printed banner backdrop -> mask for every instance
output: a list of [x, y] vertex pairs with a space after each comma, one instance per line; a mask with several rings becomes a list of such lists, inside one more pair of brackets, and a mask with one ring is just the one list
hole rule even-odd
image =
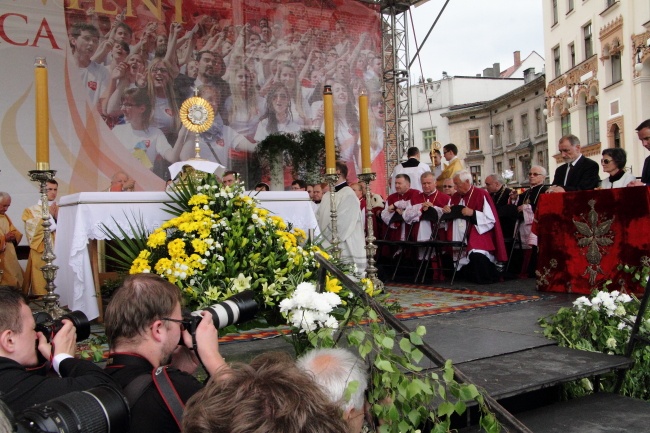
[[48, 62], [50, 117], [50, 164], [59, 182], [59, 195], [83, 191], [109, 190], [111, 177], [122, 170], [135, 180], [135, 190], [164, 190], [168, 164], [194, 156], [194, 135], [180, 126], [178, 113], [183, 101], [198, 87], [217, 113], [211, 128], [200, 136], [202, 157], [241, 172], [249, 187], [269, 178], [255, 156], [256, 145], [272, 132], [297, 132], [303, 129], [322, 130], [322, 85], [331, 84], [334, 93], [337, 150], [350, 169], [349, 179], [355, 182], [360, 163], [359, 147], [358, 94], [364, 89], [369, 96], [373, 170], [379, 174], [374, 190], [385, 191], [384, 110], [381, 94], [381, 41], [379, 12], [375, 7], [352, 0], [275, 1], [139, 0], [25, 0], [0, 3], [0, 44], [3, 97], [0, 101], [0, 190], [9, 192], [14, 200], [8, 214], [16, 221], [24, 208], [37, 202], [36, 185], [30, 181], [27, 172], [35, 167], [34, 57], [45, 56]]

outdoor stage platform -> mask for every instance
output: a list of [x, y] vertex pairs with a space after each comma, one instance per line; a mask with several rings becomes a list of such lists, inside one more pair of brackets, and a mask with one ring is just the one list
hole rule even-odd
[[[579, 294], [537, 292], [534, 278], [486, 285], [474, 285], [461, 280], [454, 283], [453, 290], [468, 290], [469, 294], [478, 292], [533, 297], [537, 298], [522, 302], [498, 303], [403, 321], [411, 330], [422, 324], [428, 329], [424, 340], [446, 359], [451, 359], [458, 368], [478, 386], [485, 389], [505, 407], [534, 432], [548, 433], [571, 432], [614, 433], [650, 431], [650, 403], [609, 394], [597, 394], [586, 399], [557, 403], [561, 383], [584, 377], [593, 377], [629, 364], [625, 358], [572, 350], [556, 346], [553, 341], [544, 338], [537, 322], [539, 318], [553, 314], [561, 307], [570, 306]], [[233, 343], [225, 342], [220, 345], [221, 354], [229, 361], [246, 361], [263, 352], [277, 350], [293, 353], [292, 346], [281, 337]], [[479, 432], [476, 427], [462, 427], [474, 422], [473, 414], [458, 420], [457, 428], [464, 433]], [[450, 288], [448, 282], [435, 285]]]

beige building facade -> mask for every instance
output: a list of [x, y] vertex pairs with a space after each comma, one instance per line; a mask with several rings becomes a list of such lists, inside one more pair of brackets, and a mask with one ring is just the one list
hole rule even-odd
[[550, 158], [549, 163], [551, 174], [562, 161], [557, 151], [557, 144], [560, 137], [568, 133], [578, 136], [582, 144], [583, 154], [599, 162], [602, 150], [609, 147], [621, 147], [627, 151], [627, 168], [636, 176], [640, 176], [644, 160], [648, 153], [641, 145], [635, 129], [642, 121], [650, 117], [650, 1], [632, 0], [543, 0], [546, 71], [546, 89], [545, 100]]
[[532, 165], [541, 165], [548, 169], [548, 145], [546, 125], [546, 119], [543, 113], [545, 100], [545, 74], [535, 74], [532, 67], [526, 73], [523, 85], [490, 101], [459, 106], [453, 106], [442, 116], [447, 118], [450, 141], [459, 148], [459, 154], [466, 168], [471, 171], [475, 185], [484, 186], [484, 178], [492, 173], [503, 174], [507, 170], [512, 171], [513, 176], [508, 183], [514, 186], [526, 186], [528, 182], [528, 171]]

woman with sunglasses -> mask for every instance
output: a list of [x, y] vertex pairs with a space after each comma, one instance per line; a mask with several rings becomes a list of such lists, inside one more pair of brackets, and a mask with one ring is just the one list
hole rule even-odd
[[298, 133], [301, 127], [294, 121], [290, 93], [286, 86], [281, 82], [276, 82], [272, 87], [266, 98], [266, 113], [262, 116], [253, 141], [259, 142], [271, 134], [282, 132], [285, 133]]
[[604, 172], [610, 176], [601, 181], [601, 188], [604, 189], [619, 188], [627, 186], [631, 182], [635, 180], [635, 177], [630, 173], [625, 171], [624, 168], [627, 160], [625, 150], [618, 148], [610, 148], [603, 150], [602, 155], [601, 164]]

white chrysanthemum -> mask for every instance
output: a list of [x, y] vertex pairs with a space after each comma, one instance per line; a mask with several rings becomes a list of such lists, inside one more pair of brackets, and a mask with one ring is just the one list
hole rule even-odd
[[606, 340], [606, 345], [607, 347], [612, 349], [616, 348], [617, 344], [617, 342], [615, 338], [611, 337]]
[[632, 301], [632, 297], [627, 294], [623, 293], [624, 294], [620, 294], [617, 298], [617, 302], [624, 303], [628, 303]]
[[587, 297], [583, 296], [581, 296], [574, 301], [573, 304], [578, 310], [582, 310], [584, 306], [585, 307], [591, 307], [591, 302]]

